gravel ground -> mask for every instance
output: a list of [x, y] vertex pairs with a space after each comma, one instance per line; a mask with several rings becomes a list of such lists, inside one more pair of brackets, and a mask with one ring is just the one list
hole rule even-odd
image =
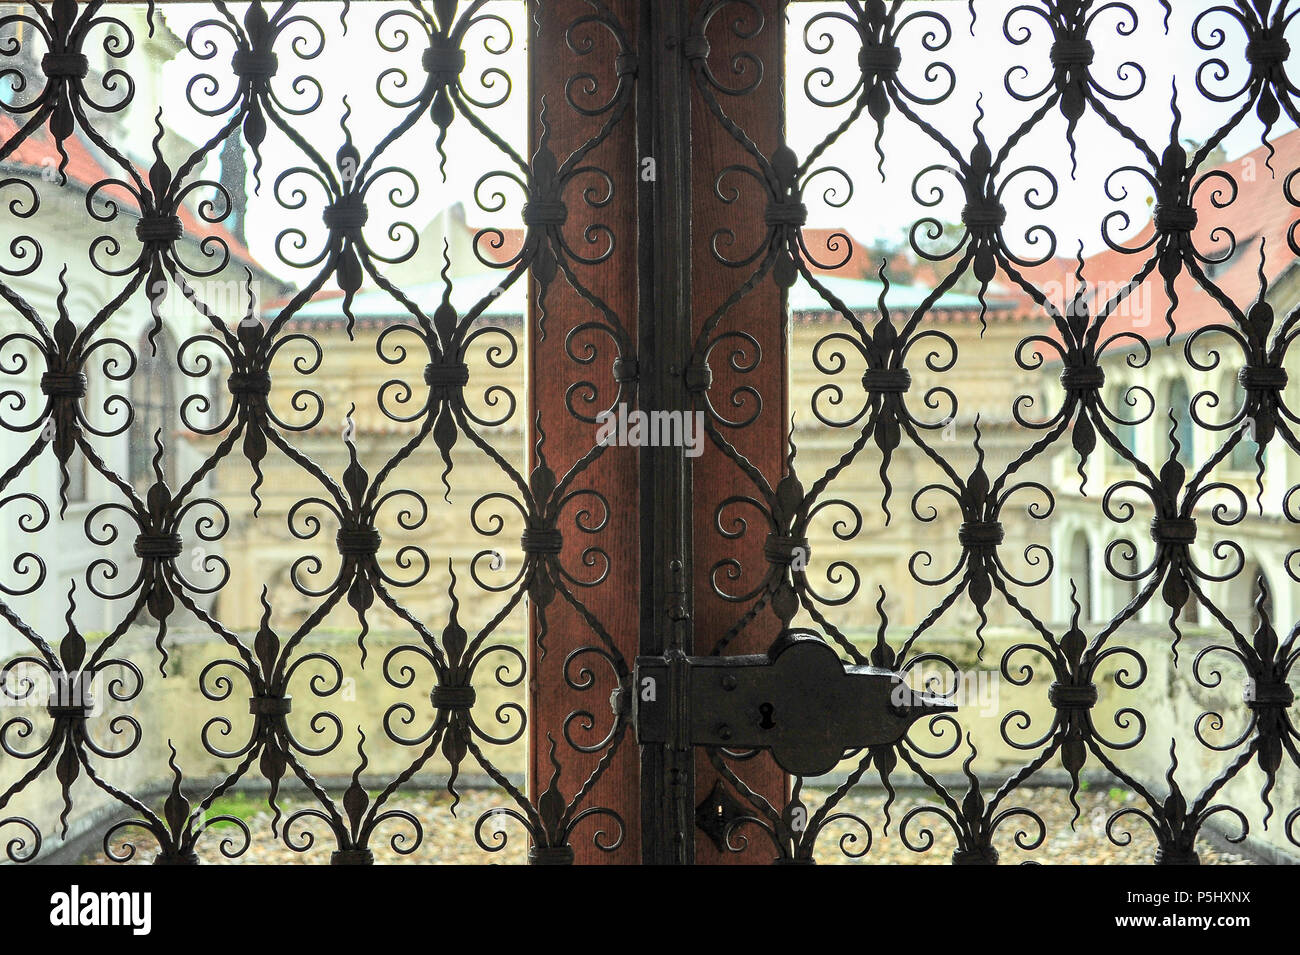
[[[1034, 807], [1047, 826], [1047, 838], [1038, 850], [1025, 853], [1013, 844], [1019, 819], [1007, 820], [994, 842], [1005, 865], [1031, 860], [1045, 864], [1150, 864], [1155, 842], [1140, 820], [1132, 826], [1133, 839], [1128, 846], [1116, 846], [1105, 837], [1105, 819], [1125, 805], [1134, 805], [1132, 796], [1118, 791], [1079, 793], [1081, 814], [1073, 832], [1070, 825], [1073, 810], [1061, 789], [1025, 789], [1016, 805]], [[409, 855], [398, 855], [386, 841], [400, 828], [392, 823], [372, 841], [377, 864], [519, 864], [525, 861], [527, 844], [521, 829], [511, 822], [506, 829], [509, 839], [502, 851], [488, 854], [473, 842], [474, 824], [485, 811], [507, 805], [496, 792], [480, 790], [464, 791], [455, 816], [450, 815], [450, 798], [444, 793], [402, 795], [386, 807], [411, 812], [421, 820], [425, 837], [419, 848]], [[934, 829], [936, 845], [930, 852], [916, 853], [906, 848], [897, 836], [899, 823], [908, 810], [925, 803], [917, 797], [901, 794], [891, 809], [892, 824], [884, 834], [880, 794], [868, 793], [844, 800], [838, 811], [858, 812], [872, 824], [872, 847], [863, 859], [849, 859], [836, 849], [836, 840], [851, 829], [825, 830], [819, 843], [818, 860], [823, 863], [906, 864], [947, 864], [953, 843], [945, 824], [932, 815], [916, 817], [909, 828], [914, 843], [927, 823]], [[243, 817], [253, 833], [252, 846], [236, 860], [222, 859], [216, 829], [200, 842], [200, 860], [206, 863], [243, 864], [327, 864], [334, 843], [324, 825], [315, 825], [316, 845], [304, 852], [295, 852], [271, 835], [269, 811], [251, 796], [216, 808]], [[1202, 864], [1249, 864], [1248, 858], [1202, 845], [1200, 849]], [[153, 852], [140, 851], [132, 864], [151, 862]], [[308, 804], [284, 800], [285, 815]], [[824, 794], [808, 791], [806, 803], [817, 806]], [[113, 864], [100, 855], [82, 860], [92, 864]], [[150, 838], [142, 835], [138, 845], [147, 847]]]

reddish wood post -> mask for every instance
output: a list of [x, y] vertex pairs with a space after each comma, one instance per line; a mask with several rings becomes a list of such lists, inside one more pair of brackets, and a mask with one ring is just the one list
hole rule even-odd
[[[753, 160], [709, 111], [696, 88], [692, 98], [693, 328], [697, 335], [708, 317], [750, 276], [753, 267], [732, 270], [719, 265], [710, 249], [710, 239], [719, 228], [735, 231], [735, 250], [755, 248], [764, 240], [766, 196], [747, 176], [732, 176], [727, 183], [742, 190], [738, 201], [724, 205], [714, 192], [716, 176], [731, 163], [753, 166]], [[729, 408], [729, 397], [737, 387], [754, 388], [763, 399], [759, 416], [744, 428], [725, 431], [726, 437], [775, 487], [782, 475], [788, 420], [786, 332], [781, 291], [770, 275], [729, 311], [714, 334], [740, 328], [759, 341], [762, 359], [749, 373], [736, 373], [725, 359], [732, 349], [719, 348], [711, 362], [713, 381], [710, 392], [716, 406], [745, 417], [751, 409]], [[744, 592], [764, 577], [768, 567], [763, 551], [764, 531], [751, 519], [748, 534], [735, 541], [719, 535], [715, 521], [718, 504], [733, 494], [753, 495], [753, 487], [740, 470], [710, 443], [694, 466], [694, 573], [695, 653], [706, 654], [748, 607], [716, 596], [708, 572], [719, 560], [735, 558], [744, 569], [743, 579], [732, 584], [733, 592]], [[761, 32], [748, 40], [736, 36], [729, 26], [737, 16], [754, 16], [742, 7], [715, 17], [708, 34], [713, 69], [726, 70], [737, 53], [752, 53], [765, 67], [758, 87], [742, 96], [724, 97], [727, 115], [745, 130], [768, 158], [781, 142], [783, 115], [781, 82], [784, 59], [784, 5], [778, 0], [756, 0], [765, 20]], [[786, 776], [765, 755], [736, 767], [741, 778], [775, 805], [784, 805]], [[703, 833], [696, 831], [696, 864], [760, 864], [776, 855], [761, 837], [751, 839], [744, 853], [720, 853]], [[747, 625], [725, 653], [739, 654], [765, 651], [780, 631], [780, 621], [767, 609]], [[696, 803], [708, 796], [719, 776], [702, 752], [696, 759]], [[706, 0], [693, 0], [696, 11]]]
[[[593, 447], [596, 427], [573, 417], [565, 401], [568, 385], [581, 378], [596, 382], [601, 390], [590, 408], [606, 408], [615, 393], [612, 343], [601, 334], [585, 333], [566, 349], [569, 332], [601, 315], [560, 277], [549, 285], [544, 331], [532, 317], [528, 328], [530, 417], [540, 416], [548, 465], [559, 475]], [[593, 771], [600, 756], [576, 752], [562, 737], [565, 721], [578, 708], [592, 712], [597, 727], [579, 740], [594, 743], [612, 720], [604, 703], [615, 684], [607, 670], [594, 665], [595, 684], [579, 693], [565, 682], [565, 659], [572, 651], [597, 642], [579, 615], [559, 599], [548, 607], [544, 653], [537, 645], [538, 619], [533, 613], [530, 655], [530, 790], [536, 797], [552, 779], [551, 739], [566, 797]], [[597, 537], [566, 533], [562, 560], [567, 568], [581, 567], [584, 548], [594, 543], [609, 554], [609, 579], [579, 595], [612, 636], [629, 667], [638, 654], [640, 521], [638, 448], [609, 447], [577, 484], [603, 493], [610, 505], [609, 523]], [[636, 342], [638, 241], [653, 241], [638, 203], [637, 117], [630, 110], [583, 162], [606, 170], [613, 179], [613, 200], [597, 210], [585, 205], [576, 186], [565, 198], [571, 212], [563, 231], [575, 249], [582, 246], [587, 225], [607, 223], [614, 232], [614, 255], [599, 265], [576, 268], [581, 280], [611, 308]], [[732, 206], [720, 205], [712, 189], [716, 171], [747, 156], [693, 94], [691, 128], [692, 334], [747, 275], [720, 267], [709, 252], [709, 238], [720, 225], [736, 230], [738, 244], [763, 239], [765, 198], [757, 189]], [[602, 90], [613, 90], [617, 42], [602, 28], [588, 29], [574, 46], [565, 41], [565, 26], [592, 10], [580, 0], [552, 0], [544, 5], [530, 60], [530, 99], [535, 113], [531, 149], [540, 144], [544, 101], [551, 149], [559, 161], [598, 132], [605, 117], [582, 116], [565, 101], [565, 79], [583, 71], [595, 74]], [[780, 289], [768, 278], [729, 313], [719, 329], [743, 328], [760, 342], [763, 360], [752, 371], [739, 376], [723, 361], [715, 363], [713, 394], [724, 397], [743, 384], [763, 395], [763, 410], [754, 422], [729, 437], [774, 485], [782, 473], [787, 423], [785, 330]], [[708, 446], [694, 464], [694, 628], [696, 653], [706, 653], [745, 609], [715, 596], [707, 571], [720, 559], [737, 558], [749, 576], [766, 572], [761, 532], [735, 542], [716, 534], [716, 506], [731, 493], [748, 491], [744, 476], [719, 452]], [[727, 104], [736, 118], [769, 156], [779, 143], [782, 118], [779, 64], [783, 62], [783, 20], [776, 0], [764, 0], [765, 28], [757, 38], [743, 40], [719, 29], [712, 56], [725, 63], [741, 47], [761, 57], [771, 73], [755, 92]], [[635, 863], [641, 860], [642, 793], [638, 747], [631, 730], [582, 805], [613, 808], [626, 824], [624, 843], [613, 853], [599, 852], [590, 841], [596, 827], [573, 838], [577, 862]], [[742, 778], [771, 801], [784, 802], [785, 776], [763, 756], [741, 767]], [[756, 838], [744, 854], [719, 853], [705, 835], [696, 832], [696, 861], [703, 864], [766, 863], [774, 854]], [[741, 653], [764, 650], [777, 634], [779, 621], [769, 612], [754, 619], [726, 652]], [[632, 39], [637, 38], [637, 0], [611, 0], [609, 6]], [[704, 800], [718, 777], [703, 754], [697, 760], [695, 803]], [[601, 350], [595, 365], [580, 365], [570, 356], [587, 342]], [[538, 461], [530, 447], [530, 467]]]
[[[537, 325], [538, 281], [531, 279], [533, 314], [528, 318], [529, 427], [540, 419], [547, 462], [559, 479], [594, 445], [597, 426], [573, 417], [565, 395], [571, 383], [587, 379], [599, 387], [593, 403], [573, 402], [590, 415], [608, 406], [617, 394], [612, 363], [618, 352], [608, 335], [583, 332], [566, 347], [572, 329], [605, 318], [559, 274], [546, 293], [544, 330]], [[569, 800], [605, 755], [579, 753], [563, 738], [566, 721], [577, 709], [592, 713], [594, 726], [587, 730], [581, 720], [572, 724], [574, 739], [587, 746], [600, 741], [614, 722], [608, 699], [617, 684], [608, 666], [591, 656], [574, 661], [571, 678], [586, 664], [593, 674], [593, 685], [578, 692], [566, 682], [565, 660], [572, 651], [601, 643], [576, 611], [558, 596], [546, 609], [548, 628], [543, 649], [537, 646], [538, 618], [533, 607], [529, 667], [529, 785], [534, 799], [547, 788], [553, 769], [550, 756], [552, 739], [564, 795]], [[581, 73], [593, 73], [600, 87], [593, 97], [579, 83], [571, 94], [585, 107], [605, 102], [617, 85], [618, 41], [600, 25], [568, 27], [593, 9], [581, 0], [549, 0], [530, 6], [529, 96], [533, 114], [530, 153], [541, 143], [543, 106], [549, 130], [549, 147], [559, 162], [598, 134], [607, 116], [584, 116], [566, 101], [566, 79]], [[609, 577], [595, 588], [574, 588], [580, 600], [609, 633], [630, 668], [638, 648], [639, 508], [637, 448], [612, 446], [576, 482], [574, 487], [599, 491], [609, 503], [608, 525], [596, 536], [578, 532], [572, 523], [576, 508], [571, 504], [561, 525], [565, 540], [561, 561], [569, 573], [596, 573], [601, 567], [584, 568], [584, 551], [593, 544], [609, 555]], [[569, 212], [563, 231], [570, 246], [591, 257], [604, 248], [590, 245], [583, 231], [595, 223], [609, 226], [614, 246], [611, 258], [596, 266], [575, 266], [576, 276], [614, 312], [635, 343], [637, 306], [636, 119], [630, 107], [605, 140], [581, 161], [606, 171], [613, 181], [611, 202], [595, 209], [581, 195], [588, 185], [601, 197], [606, 187], [593, 175], [571, 185], [563, 197]], [[591, 792], [578, 808], [603, 807], [616, 811], [625, 823], [624, 843], [614, 852], [599, 851], [591, 841], [599, 828], [612, 836], [614, 827], [600, 816], [583, 825], [572, 838], [577, 863], [640, 863], [639, 753], [630, 728]], [[636, 34], [636, 0], [609, 0], [608, 5], [634, 43]], [[572, 359], [588, 345], [598, 350], [598, 360], [587, 366]], [[536, 450], [530, 442], [530, 468], [537, 463]]]

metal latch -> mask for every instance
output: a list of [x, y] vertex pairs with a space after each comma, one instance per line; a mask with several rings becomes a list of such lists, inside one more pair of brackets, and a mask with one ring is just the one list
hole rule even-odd
[[842, 664], [837, 651], [811, 631], [788, 630], [764, 654], [724, 657], [643, 657], [636, 660], [633, 705], [638, 742], [724, 747], [735, 750], [768, 749], [779, 767], [795, 775], [816, 776], [831, 771], [849, 750], [898, 742], [916, 720], [928, 715], [956, 712], [957, 704], [947, 697], [913, 690], [899, 673], [870, 666]]

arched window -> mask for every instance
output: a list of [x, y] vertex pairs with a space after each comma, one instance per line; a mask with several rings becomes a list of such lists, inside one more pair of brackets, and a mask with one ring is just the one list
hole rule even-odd
[[[130, 381], [130, 400], [134, 414], [134, 421], [128, 433], [130, 442], [129, 449], [128, 476], [132, 484], [151, 484], [154, 478], [152, 461], [156, 451], [155, 434], [160, 432], [163, 442], [167, 443], [176, 429], [175, 366], [176, 355], [170, 338], [164, 329], [156, 337], [156, 353], [148, 339], [149, 327], [141, 333], [137, 348], [137, 367]], [[169, 455], [164, 454], [164, 468]]]
[[1092, 557], [1090, 543], [1086, 534], [1082, 531], [1076, 531], [1070, 539], [1067, 555], [1066, 572], [1067, 581], [1066, 614], [1073, 613], [1068, 601], [1068, 584], [1073, 583], [1075, 590], [1075, 598], [1079, 607], [1079, 618], [1081, 622], [1094, 620], [1092, 593]]
[[1261, 621], [1257, 602], [1262, 588], [1266, 589], [1267, 595], [1264, 601], [1264, 608], [1271, 620], [1273, 616], [1272, 589], [1269, 582], [1259, 563], [1253, 562], [1247, 564], [1229, 585], [1227, 614], [1234, 624], [1248, 636], [1254, 633]]
[[[1140, 592], [1140, 580], [1130, 580], [1108, 574], [1111, 597], [1112, 613], [1117, 614]], [[1110, 553], [1110, 562], [1116, 571], [1129, 577], [1134, 577], [1143, 566], [1139, 554], [1135, 552], [1132, 559], [1128, 559], [1128, 548], [1124, 545], [1114, 546]]]
[[[1258, 598], [1262, 591], [1264, 596], [1262, 602], [1263, 610], [1270, 620], [1274, 620], [1275, 614], [1273, 606], [1272, 589], [1267, 577], [1262, 569], [1257, 569], [1251, 580], [1253, 598]], [[1252, 634], [1259, 627], [1262, 622], [1258, 599], [1252, 599], [1251, 616], [1251, 630]]]
[[[1127, 404], [1128, 385], [1120, 384], [1112, 391], [1108, 407], [1120, 420], [1129, 420], [1135, 417], [1136, 410]], [[1124, 448], [1134, 454], [1137, 449], [1137, 426], [1111, 422], [1109, 422]], [[1116, 449], [1108, 444], [1109, 459], [1112, 463], [1121, 464], [1125, 459]]]
[[1189, 389], [1185, 381], [1179, 377], [1169, 386], [1167, 406], [1173, 418], [1172, 432], [1179, 445], [1178, 461], [1191, 471], [1194, 463], [1193, 447], [1195, 434], [1191, 411], [1191, 401]]
[[[88, 494], [88, 478], [90, 467], [85, 454], [78, 448], [73, 453], [66, 466], [68, 480], [67, 497], [70, 502], [86, 502]], [[84, 407], [88, 410], [93, 408], [93, 398], [95, 391], [93, 369], [89, 362], [83, 368], [83, 373], [87, 379], [87, 389]], [[58, 481], [62, 481], [61, 474]]]
[[[1256, 457], [1260, 447], [1254, 439], [1253, 428], [1249, 428], [1243, 437], [1233, 448], [1230, 458], [1230, 466], [1233, 470], [1253, 472], [1257, 470]], [[1265, 448], [1262, 460], [1266, 460], [1267, 454], [1267, 448]], [[1246, 424], [1250, 423], [1248, 418]]]
[[[1255, 459], [1258, 447], [1254, 439], [1253, 418], [1244, 418], [1240, 426], [1247, 428], [1244, 436], [1234, 444], [1233, 449], [1227, 462], [1227, 467], [1235, 471], [1252, 472], [1256, 470]], [[1236, 376], [1226, 369], [1217, 391], [1224, 403], [1224, 412], [1231, 410], [1234, 415], [1242, 410], [1246, 401], [1246, 394]], [[1222, 439], [1226, 440], [1232, 437], [1230, 433], [1225, 432]]]
[[[0, 99], [9, 104], [29, 102], [33, 90], [40, 90], [44, 79], [34, 51], [35, 46], [30, 37], [31, 28], [24, 20], [17, 20], [8, 24], [3, 31], [4, 40], [3, 45], [11, 49], [1, 70], [5, 73], [0, 79]], [[0, 4], [0, 16], [24, 14], [31, 16], [33, 11], [24, 10], [25, 4]]]

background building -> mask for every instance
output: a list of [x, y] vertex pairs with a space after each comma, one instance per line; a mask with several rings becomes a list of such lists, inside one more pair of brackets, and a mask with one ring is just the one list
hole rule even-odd
[[[63, 310], [79, 330], [119, 293], [126, 279], [107, 274], [91, 262], [92, 241], [101, 265], [126, 266], [141, 249], [134, 232], [139, 210], [122, 188], [98, 189], [93, 204], [102, 211], [108, 199], [117, 203], [116, 217], [87, 231], [87, 193], [103, 181], [123, 173], [79, 127], [63, 144], [66, 160], [46, 127], [40, 127], [0, 160], [0, 199], [8, 208], [8, 228], [20, 227], [22, 237], [8, 235], [2, 276], [12, 299], [28, 303], [50, 328]], [[153, 435], [158, 429], [169, 448], [169, 468], [186, 474], [201, 462], [179, 414], [184, 400], [200, 386], [206, 391], [220, 380], [188, 377], [177, 363], [181, 345], [210, 326], [174, 289], [162, 303], [156, 354], [148, 339], [155, 322], [146, 294], [135, 294], [110, 316], [95, 340], [105, 341], [88, 365], [88, 392], [83, 405], [92, 424], [113, 435], [89, 438], [108, 466], [140, 489], [152, 482]], [[23, 500], [10, 501], [0, 522], [0, 551], [7, 555], [5, 585], [22, 592], [40, 576], [37, 563], [17, 555], [39, 554], [50, 582], [29, 596], [13, 596], [13, 607], [44, 634], [62, 634], [68, 581], [85, 579], [86, 569], [98, 558], [129, 568], [132, 559], [130, 534], [106, 546], [92, 544], [80, 530], [96, 505], [114, 498], [115, 491], [75, 453], [70, 460], [67, 513], [48, 521], [43, 531], [29, 534], [16, 526]], [[246, 286], [277, 297], [285, 285], [250, 257], [234, 216], [216, 224], [202, 221], [195, 210], [216, 191], [209, 188], [196, 190], [179, 213], [186, 231], [177, 251], [188, 262], [208, 265], [203, 240], [222, 242], [230, 259], [223, 271], [193, 282], [198, 294], [223, 313], [241, 314], [247, 307]], [[129, 156], [144, 176], [156, 158], [148, 151], [157, 134], [151, 105], [161, 101], [162, 66], [184, 47], [161, 19], [150, 37], [142, 8], [127, 7], [118, 13], [132, 29], [141, 55], [158, 68], [137, 71], [134, 99], [126, 108], [97, 117], [113, 142], [130, 144], [140, 151]], [[10, 397], [2, 406], [7, 426], [26, 424], [38, 418], [46, 401], [38, 385], [44, 362], [19, 338], [4, 342], [2, 382]], [[47, 450], [7, 491], [11, 494], [33, 493], [56, 505], [61, 478], [53, 453]], [[44, 87], [39, 65], [28, 60], [41, 45], [29, 42], [13, 65], [29, 78], [24, 92], [11, 76], [3, 99], [20, 104]], [[78, 619], [90, 633], [107, 627], [117, 610], [83, 598]], [[160, 142], [164, 157], [174, 169], [195, 147], [172, 131]], [[26, 451], [39, 430], [25, 433], [5, 427], [2, 440], [10, 462]], [[0, 305], [0, 336], [23, 331], [26, 325], [10, 303]], [[86, 83], [93, 90], [115, 64], [100, 46]], [[8, 142], [20, 127], [23, 113], [0, 112], [0, 141]], [[0, 653], [10, 654], [28, 646], [18, 634], [0, 631]], [[237, 164], [220, 178], [243, 183], [244, 169]], [[31, 216], [13, 216], [14, 207], [31, 211], [34, 190], [40, 203]], [[139, 369], [126, 381], [113, 380], [135, 360]], [[131, 425], [121, 432], [127, 417], [125, 397], [135, 411]], [[206, 422], [205, 413], [191, 409], [190, 421]], [[66, 271], [67, 292], [61, 297], [60, 275]], [[191, 348], [187, 364], [203, 350]]]

